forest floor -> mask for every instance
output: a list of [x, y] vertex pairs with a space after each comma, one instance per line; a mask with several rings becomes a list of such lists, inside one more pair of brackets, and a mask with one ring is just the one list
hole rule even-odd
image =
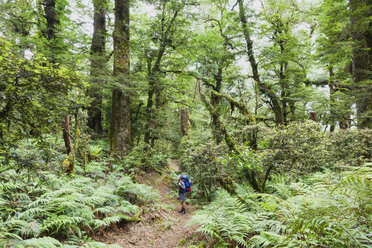
[[154, 210], [143, 214], [141, 217], [144, 221], [135, 223], [127, 223], [119, 227], [114, 228], [110, 230], [106, 230], [101, 236], [94, 236], [95, 240], [109, 244], [116, 244], [126, 248], [140, 247], [143, 248], [173, 248], [180, 247], [191, 237], [193, 232], [197, 226], [188, 226], [187, 223], [190, 219], [195, 208], [191, 203], [187, 203], [186, 208], [187, 212], [184, 216], [177, 212], [181, 209], [181, 205], [178, 199], [178, 188], [175, 184], [174, 174], [179, 172], [178, 164], [177, 160], [173, 160], [168, 168], [160, 175], [156, 172], [146, 173], [137, 180], [139, 183], [143, 183], [151, 186], [159, 192], [161, 196], [160, 202], [162, 207], [155, 207]]

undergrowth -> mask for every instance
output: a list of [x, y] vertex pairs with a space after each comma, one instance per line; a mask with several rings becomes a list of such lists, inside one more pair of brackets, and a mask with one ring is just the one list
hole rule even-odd
[[[8, 163], [8, 165], [0, 164], [0, 247], [51, 247], [120, 247], [96, 242], [90, 238], [91, 234], [98, 233], [104, 233], [105, 228], [113, 227], [117, 224], [123, 222], [140, 221], [140, 213], [147, 208], [157, 208], [160, 197], [150, 186], [134, 183], [131, 178], [119, 171], [110, 171], [106, 162], [98, 158], [102, 150], [98, 147], [92, 147], [96, 159], [88, 163], [86, 167], [76, 166], [76, 173], [71, 176], [67, 176], [56, 169], [47, 168], [48, 166], [34, 154], [30, 166], [21, 164]], [[28, 161], [23, 158], [24, 149], [17, 153], [20, 161]], [[26, 167], [35, 168], [31, 170]]]
[[[219, 190], [215, 200], [194, 215], [191, 222], [200, 225], [199, 232], [203, 233], [210, 242], [211, 247], [331, 247], [335, 248], [342, 247], [372, 247], [372, 168], [363, 167], [355, 170], [343, 172], [339, 174], [332, 172], [310, 174], [302, 182], [288, 183], [284, 176], [278, 176], [267, 186], [271, 194], [256, 194], [248, 187], [238, 186], [238, 197], [229, 195], [226, 191]], [[240, 201], [245, 198], [245, 202]]]

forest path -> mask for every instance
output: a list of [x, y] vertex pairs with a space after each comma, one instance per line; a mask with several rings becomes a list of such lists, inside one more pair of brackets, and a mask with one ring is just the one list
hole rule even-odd
[[142, 247], [143, 248], [174, 248], [182, 246], [182, 240], [187, 239], [196, 227], [194, 226], [185, 226], [191, 217], [194, 208], [191, 204], [187, 204], [186, 209], [187, 213], [183, 216], [177, 212], [181, 209], [181, 205], [178, 199], [178, 188], [175, 184], [175, 178], [179, 171], [177, 160], [172, 160], [168, 168], [164, 170], [162, 176], [155, 172], [147, 173], [139, 178], [138, 181], [151, 186], [160, 192], [161, 197], [160, 201], [164, 209], [155, 208], [153, 212], [147, 213], [142, 215], [143, 221], [138, 223], [129, 223], [120, 228], [116, 228], [112, 230], [106, 231], [102, 237], [95, 237], [95, 239], [108, 244], [116, 244], [126, 248]]

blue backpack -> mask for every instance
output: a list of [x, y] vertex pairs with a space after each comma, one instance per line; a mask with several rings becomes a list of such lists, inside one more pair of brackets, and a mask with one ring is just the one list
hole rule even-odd
[[187, 192], [191, 191], [191, 181], [187, 175], [181, 175], [181, 179], [185, 184], [185, 191]]

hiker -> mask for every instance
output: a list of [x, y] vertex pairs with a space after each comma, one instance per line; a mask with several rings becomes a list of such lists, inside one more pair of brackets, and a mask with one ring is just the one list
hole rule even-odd
[[185, 201], [186, 188], [185, 184], [183, 180], [181, 180], [181, 175], [179, 175], [178, 178], [179, 195], [179, 199], [181, 202], [182, 208], [179, 212], [179, 213], [184, 214], [186, 213], [185, 206], [186, 206]]

